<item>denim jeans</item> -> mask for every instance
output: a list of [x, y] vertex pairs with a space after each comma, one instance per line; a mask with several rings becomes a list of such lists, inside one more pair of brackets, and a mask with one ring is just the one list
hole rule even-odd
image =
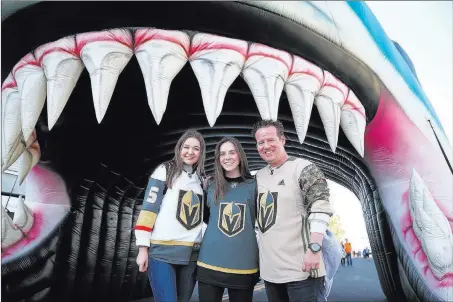
[[319, 301], [318, 297], [321, 289], [324, 283], [324, 277], [317, 278], [313, 278], [309, 277], [308, 279], [300, 281], [289, 282], [289, 283], [278, 284], [265, 281], [265, 287], [267, 296], [269, 302], [315, 302]]
[[351, 266], [353, 265], [352, 262], [352, 258], [351, 253], [347, 253], [346, 257], [347, 265], [347, 266]]
[[154, 299], [155, 302], [180, 301], [189, 301], [192, 295], [196, 281], [196, 262], [192, 261], [187, 265], [176, 265], [156, 260], [150, 257], [149, 260], [148, 276], [153, 293]]

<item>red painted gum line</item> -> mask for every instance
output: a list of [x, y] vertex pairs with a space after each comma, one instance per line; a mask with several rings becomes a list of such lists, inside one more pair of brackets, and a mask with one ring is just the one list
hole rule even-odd
[[320, 78], [318, 74], [311, 70], [307, 69], [299, 71], [290, 70], [289, 76], [300, 74], [304, 74], [309, 75], [317, 79], [320, 84], [321, 85], [323, 81], [324, 80]]
[[17, 88], [17, 84], [15, 80], [11, 76], [11, 78], [8, 82], [4, 81], [6, 82], [2, 85], [2, 91], [3, 91], [9, 88]]
[[[79, 59], [80, 59], [80, 54], [77, 50], [76, 46], [74, 41], [74, 45], [71, 46], [73, 47], [65, 46], [66, 47], [48, 45], [48, 48], [43, 51], [37, 59], [38, 63], [42, 66], [42, 62], [45, 56], [51, 53], [57, 52], [66, 53], [70, 54]], [[35, 50], [35, 54], [37, 53]]]
[[[291, 70], [292, 62], [292, 56], [287, 53], [283, 51], [277, 50], [265, 45], [261, 44], [253, 44], [250, 48], [248, 53], [247, 55], [247, 59], [254, 56], [259, 56], [271, 58], [275, 59], [283, 63], [287, 68], [288, 72]], [[285, 54], [288, 55], [288, 58], [284, 58]]]
[[341, 92], [343, 95], [345, 100], [347, 97], [349, 92], [349, 88], [343, 83], [331, 74], [328, 72], [324, 71], [324, 81], [322, 87], [330, 87], [335, 88]]
[[75, 52], [80, 58], [80, 54], [84, 46], [90, 43], [95, 42], [103, 42], [101, 41], [110, 42], [116, 42], [121, 44], [131, 49], [132, 49], [132, 37], [129, 31], [122, 30], [120, 31], [114, 31], [96, 32], [84, 34], [76, 35], [76, 41]]
[[343, 96], [345, 100], [346, 96], [345, 92], [341, 89], [339, 85], [335, 83], [331, 83], [327, 82], [322, 85], [322, 87], [331, 87], [337, 89]]
[[281, 62], [286, 66], [288, 71], [290, 70], [290, 65], [285, 62], [282, 58], [277, 55], [260, 52], [252, 52], [247, 55], [247, 59], [248, 59], [254, 56], [259, 56], [263, 57], [272, 58], [277, 60]]
[[[297, 74], [306, 74], [310, 75], [314, 77], [319, 81], [320, 85], [324, 82], [324, 73], [320, 69], [321, 74], [312, 69], [316, 69], [320, 68], [315, 65], [300, 57], [294, 56], [289, 73], [289, 76]], [[303, 62], [305, 66], [300, 66], [300, 64], [295, 64], [299, 61]]]
[[[366, 118], [365, 112], [363, 107], [360, 107], [362, 106], [356, 104], [349, 99], [346, 99], [346, 100], [342, 108], [342, 110], [352, 110], [356, 111], [360, 114], [365, 118]], [[345, 105], [347, 105], [346, 109], [345, 106]]]
[[139, 29], [135, 34], [135, 49], [136, 49], [143, 44], [151, 40], [162, 40], [166, 41], [171, 42], [180, 46], [185, 52], [188, 57], [189, 50], [189, 46], [184, 43], [177, 37], [174, 36], [176, 32], [174, 31], [169, 31], [153, 29]]
[[28, 65], [32, 65], [34, 66], [41, 67], [37, 60], [35, 58], [32, 53], [29, 53], [20, 60], [13, 69], [13, 71], [12, 73], [15, 80], [15, 78], [16, 72], [20, 69]]
[[248, 43], [244, 41], [236, 40], [242, 44], [238, 45], [229, 39], [218, 36], [208, 35], [203, 41], [193, 44], [190, 50], [190, 56], [200, 51], [206, 50], [210, 50], [227, 49], [235, 51], [241, 54], [244, 58], [247, 57]]

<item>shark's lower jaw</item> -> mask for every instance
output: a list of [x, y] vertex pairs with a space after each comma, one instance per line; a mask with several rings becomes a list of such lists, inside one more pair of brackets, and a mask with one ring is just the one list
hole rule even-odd
[[[287, 150], [293, 155], [306, 157], [318, 164], [327, 176], [354, 191], [361, 201], [366, 215], [366, 222], [382, 288], [389, 299], [402, 298], [402, 284], [407, 298], [414, 294], [419, 300], [448, 299], [452, 289], [450, 270], [451, 260], [422, 254], [434, 252], [427, 243], [432, 237], [441, 234], [446, 247], [451, 239], [451, 212], [444, 208], [439, 210], [447, 219], [427, 234], [423, 230], [430, 220], [412, 208], [421, 201], [414, 192], [411, 204], [397, 194], [411, 188], [420, 188], [420, 179], [407, 173], [407, 159], [384, 143], [378, 129], [385, 129], [385, 116], [391, 112], [398, 118], [404, 115], [382, 84], [365, 66], [303, 27], [296, 26], [284, 18], [241, 4], [233, 3], [177, 5], [207, 16], [205, 21], [173, 11], [167, 4], [159, 3], [159, 8], [145, 14], [139, 8], [134, 10], [134, 23], [120, 18], [128, 14], [113, 3], [108, 20], [124, 23], [106, 25], [97, 18], [105, 6], [88, 9], [95, 19], [82, 25], [69, 22], [73, 16], [60, 14], [65, 21], [64, 34], [48, 27], [35, 37], [28, 35], [26, 41], [41, 41], [32, 52], [13, 67], [11, 76], [3, 85], [9, 124], [1, 130], [17, 129], [7, 134], [11, 139], [3, 148], [22, 151], [22, 178], [31, 167], [26, 187], [43, 188], [40, 192], [57, 192], [54, 201], [62, 211], [43, 221], [45, 231], [35, 237], [41, 248], [33, 249], [33, 241], [19, 241], [5, 247], [3, 274], [11, 276], [7, 291], [13, 300], [28, 295], [36, 298], [52, 296], [57, 299], [101, 300], [114, 297], [125, 300], [142, 296], [146, 279], [139, 275], [133, 261], [137, 251], [133, 240], [132, 227], [137, 217], [145, 184], [150, 171], [156, 164], [171, 157], [174, 144], [184, 130], [190, 127], [200, 129], [207, 141], [207, 171], [213, 171], [213, 148], [221, 136], [226, 134], [238, 137], [246, 150], [251, 170], [263, 167], [250, 132], [251, 124], [260, 118], [280, 118], [287, 129]], [[37, 278], [29, 277], [36, 268], [18, 269], [17, 263], [28, 263], [37, 253], [50, 261], [45, 262], [46, 273]], [[435, 202], [426, 203], [425, 215], [435, 204], [451, 205], [451, 195], [445, 194], [445, 187], [430, 184]], [[251, 27], [221, 24], [229, 14], [248, 21], [252, 13]], [[122, 28], [124, 24], [149, 26], [153, 26], [189, 30], [172, 32], [148, 28]], [[26, 202], [42, 204], [50, 199], [32, 192], [26, 196]], [[419, 132], [399, 133], [398, 137], [411, 144], [417, 144], [411, 137]], [[421, 177], [431, 176], [429, 168], [422, 166]], [[44, 237], [61, 224], [61, 229], [51, 238]], [[48, 14], [49, 3], [35, 6]], [[72, 210], [65, 221], [69, 197], [72, 203]], [[34, 221], [40, 221], [39, 214], [31, 205]], [[382, 155], [394, 158], [395, 162], [382, 162]], [[39, 182], [53, 178], [55, 183], [45, 186]], [[171, 17], [162, 17], [160, 11], [171, 11]], [[38, 136], [39, 146], [34, 139], [26, 139], [30, 134]], [[17, 108], [33, 109], [18, 115]], [[414, 230], [414, 239], [407, 235], [411, 226]], [[83, 33], [83, 26], [98, 23]], [[32, 278], [33, 286], [20, 282]], [[92, 34], [92, 29], [110, 31]], [[388, 190], [392, 181], [400, 184]], [[21, 246], [23, 254], [13, 253]], [[395, 166], [398, 173], [387, 173]], [[10, 159], [2, 157], [2, 163], [7, 164]], [[442, 164], [435, 155], [435, 165]], [[202, 32], [224, 36], [208, 36]], [[364, 132], [366, 120], [370, 127]], [[397, 263], [403, 268], [398, 274]]]

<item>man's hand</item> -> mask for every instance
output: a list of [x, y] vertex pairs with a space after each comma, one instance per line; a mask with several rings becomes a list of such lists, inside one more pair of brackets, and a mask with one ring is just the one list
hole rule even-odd
[[[302, 270], [305, 272], [310, 272], [313, 270], [319, 269], [321, 257], [322, 250], [316, 253], [313, 253], [308, 247], [304, 257], [304, 262], [302, 266]], [[310, 235], [310, 243], [317, 243], [321, 245], [322, 245], [323, 237], [324, 235], [320, 233], [312, 232]]]
[[307, 250], [304, 257], [304, 262], [302, 266], [302, 270], [305, 272], [311, 272], [311, 270], [314, 270], [319, 269], [321, 257], [321, 251], [314, 253], [309, 249], [307, 249]]
[[148, 268], [148, 248], [143, 246], [140, 246], [139, 248], [139, 252], [136, 260], [137, 264], [139, 267], [139, 271], [142, 272], [146, 272]]

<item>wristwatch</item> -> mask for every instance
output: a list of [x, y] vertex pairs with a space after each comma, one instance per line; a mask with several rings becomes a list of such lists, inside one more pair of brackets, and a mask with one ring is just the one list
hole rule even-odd
[[317, 253], [317, 252], [321, 251], [322, 247], [320, 244], [316, 243], [310, 243], [308, 247], [309, 247], [309, 248], [313, 253]]

